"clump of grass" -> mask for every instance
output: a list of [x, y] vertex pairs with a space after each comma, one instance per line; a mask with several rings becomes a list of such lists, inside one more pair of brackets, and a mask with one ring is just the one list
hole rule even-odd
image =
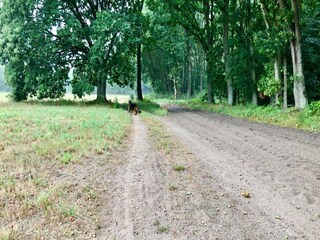
[[3, 189], [7, 192], [11, 192], [14, 191], [16, 184], [16, 179], [15, 179], [12, 177], [5, 177], [1, 179], [0, 180], [0, 190]]
[[73, 155], [71, 153], [67, 152], [65, 152], [64, 154], [63, 152], [61, 159], [60, 157], [60, 162], [63, 164], [67, 164], [71, 163], [72, 159], [73, 159]]
[[173, 170], [179, 172], [185, 171], [186, 170], [185, 166], [178, 164], [180, 165], [177, 165], [173, 166]]
[[44, 190], [46, 191], [42, 191], [38, 196], [36, 202], [38, 206], [39, 207], [45, 210], [47, 210], [52, 207], [52, 206], [54, 202], [53, 192], [48, 190]]
[[83, 189], [83, 192], [87, 194], [87, 198], [92, 200], [97, 199], [98, 195], [99, 194], [95, 191], [89, 186], [85, 186]]
[[157, 233], [160, 234], [165, 233], [169, 231], [169, 227], [167, 226], [161, 226], [160, 222], [157, 218], [153, 224], [153, 225], [157, 227]]
[[174, 191], [178, 189], [179, 188], [175, 185], [170, 185], [168, 189], [171, 191]]
[[62, 204], [60, 204], [59, 207], [59, 209], [62, 215], [66, 218], [71, 218], [69, 217], [75, 218], [77, 214], [77, 210], [76, 207], [72, 206], [66, 206]]
[[12, 240], [17, 239], [16, 236], [16, 232], [17, 231], [13, 230], [0, 229], [0, 240]]
[[34, 178], [32, 181], [34, 185], [39, 186], [45, 186], [46, 184], [44, 180], [40, 178]]
[[157, 232], [160, 234], [167, 233], [169, 231], [169, 227], [167, 226], [160, 226], [157, 228]]

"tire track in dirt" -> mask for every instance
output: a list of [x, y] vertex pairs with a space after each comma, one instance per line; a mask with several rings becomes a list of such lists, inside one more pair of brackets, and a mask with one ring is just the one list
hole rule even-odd
[[147, 128], [140, 118], [135, 116], [133, 119], [133, 124], [132, 135], [129, 142], [126, 143], [126, 150], [120, 154], [116, 154], [113, 158], [119, 158], [115, 161], [122, 161], [121, 165], [116, 167], [115, 174], [109, 178], [107, 186], [108, 190], [107, 208], [110, 210], [109, 215], [104, 217], [104, 222], [106, 225], [102, 226], [101, 239], [158, 239], [157, 236], [156, 220], [161, 218], [164, 222], [166, 218], [166, 211], [168, 204], [168, 198], [166, 194], [163, 194], [163, 187], [161, 181], [162, 175], [156, 165], [159, 157], [153, 150], [148, 140], [147, 133]]
[[[270, 236], [265, 235], [258, 239], [283, 239], [287, 237], [291, 239], [317, 239], [320, 234], [320, 193], [319, 189], [320, 181], [319, 175], [320, 169], [320, 139], [319, 134], [311, 134], [296, 130], [254, 123], [207, 112], [186, 110], [178, 107], [171, 107], [170, 121], [164, 121], [167, 125], [190, 149], [200, 159], [203, 166], [217, 178], [217, 184], [221, 184], [225, 190], [229, 193], [231, 198], [237, 199], [241, 191], [248, 190], [252, 192], [253, 198], [246, 203], [236, 202], [250, 209], [252, 214], [248, 214], [249, 222], [240, 221], [241, 215], [235, 216], [234, 220], [237, 227], [249, 229], [251, 233], [269, 231]], [[254, 228], [250, 227], [250, 223], [257, 223]], [[236, 239], [245, 239], [240, 237]]]
[[[115, 153], [110, 162], [114, 169], [111, 174], [106, 174], [104, 178], [106, 192], [103, 209], [101, 208], [102, 221], [101, 230], [97, 235], [97, 239], [133, 239], [144, 240], [155, 239], [182, 240], [193, 239], [197, 240], [240, 239], [285, 239], [291, 232], [278, 225], [274, 219], [268, 218], [269, 214], [258, 207], [253, 203], [253, 199], [246, 199], [241, 196], [240, 187], [236, 192], [232, 190], [234, 186], [232, 181], [222, 181], [221, 176], [216, 173], [221, 171], [219, 164], [208, 167], [203, 161], [207, 161], [211, 158], [201, 159], [192, 156], [193, 147], [185, 149], [171, 133], [171, 130], [164, 127], [159, 130], [165, 139], [160, 139], [154, 136], [153, 125], [148, 124], [148, 128], [140, 118], [134, 115], [132, 134], [124, 145], [125, 149], [121, 152]], [[165, 153], [154, 143], [165, 140], [169, 144], [170, 152]], [[185, 171], [180, 172], [172, 170], [174, 165], [181, 164], [185, 167]], [[192, 133], [188, 133], [186, 139], [194, 137]], [[222, 169], [226, 176], [229, 170]], [[200, 146], [199, 151], [207, 149]], [[194, 138], [201, 143], [201, 139]], [[291, 235], [297, 234], [294, 231]]]

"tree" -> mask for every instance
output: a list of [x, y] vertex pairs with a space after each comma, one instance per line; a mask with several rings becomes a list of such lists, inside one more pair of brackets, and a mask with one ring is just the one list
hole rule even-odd
[[30, 96], [36, 96], [40, 98], [54, 98], [62, 96], [65, 92], [65, 86], [68, 82], [68, 73], [70, 69], [74, 69], [74, 77], [71, 83], [75, 94], [82, 98], [84, 93], [93, 91], [93, 86], [97, 86], [97, 100], [106, 101], [106, 81], [122, 85], [126, 85], [132, 82], [133, 74], [133, 58], [135, 44], [132, 30], [136, 24], [131, 14], [133, 6], [131, 1], [56, 0], [37, 0], [19, 1], [2, 0], [1, 16], [1, 41], [0, 45], [2, 61], [6, 64], [8, 81], [12, 87], [16, 100], [22, 100]]
[[308, 100], [306, 94], [305, 79], [303, 67], [302, 54], [302, 47], [301, 43], [302, 39], [301, 30], [301, 24], [302, 0], [291, 0], [291, 11], [288, 3], [282, 0], [278, 0], [280, 6], [282, 10], [291, 12], [293, 15], [293, 17], [291, 20], [289, 17], [288, 30], [292, 35], [290, 42], [291, 53], [293, 69], [294, 79], [294, 89], [295, 107], [298, 109], [302, 109], [306, 107], [308, 103]]
[[139, 101], [143, 100], [142, 87], [142, 60], [141, 62], [142, 53], [141, 55], [142, 47], [144, 25], [143, 23], [144, 19], [143, 14], [144, 0], [137, 0], [135, 1], [134, 2], [134, 14], [136, 14], [137, 22], [136, 26], [137, 30], [137, 35], [138, 40], [137, 45], [137, 54], [136, 52], [137, 60], [137, 97]]
[[194, 37], [199, 43], [202, 47], [206, 57], [207, 67], [207, 99], [210, 104], [214, 101], [213, 94], [213, 78], [214, 72], [213, 64], [214, 66], [213, 52], [214, 46], [215, 20], [215, 2], [212, 0], [195, 1], [187, 0], [182, 0], [172, 1], [166, 0], [162, 1], [156, 0], [150, 0], [149, 4], [154, 11], [164, 11], [170, 13], [172, 20], [186, 29], [188, 33]]

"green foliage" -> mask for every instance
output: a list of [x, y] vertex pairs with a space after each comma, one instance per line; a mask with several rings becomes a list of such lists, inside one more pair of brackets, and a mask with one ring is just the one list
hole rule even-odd
[[116, 109], [121, 107], [120, 103], [119, 102], [117, 97], [116, 97], [113, 104], [113, 107], [116, 108]]
[[136, 43], [140, 41], [136, 36], [135, 28], [137, 21], [142, 21], [136, 16], [134, 3], [130, 2], [123, 4], [119, 1], [115, 1], [109, 4], [102, 2], [93, 3], [89, 1], [59, 1], [47, 0], [39, 2], [35, 0], [23, 1], [15, 1], [3, 0], [0, 12], [0, 54], [2, 62], [6, 65], [6, 78], [8, 83], [12, 88], [12, 92], [15, 100], [20, 101], [36, 95], [39, 99], [48, 98], [59, 98], [65, 94], [65, 86], [69, 84], [68, 74], [71, 69], [73, 70], [73, 79], [71, 83], [73, 87], [73, 93], [80, 97], [93, 91], [94, 86], [100, 86], [97, 82], [106, 81], [122, 86], [132, 84], [134, 69], [133, 55]]
[[302, 48], [304, 59], [304, 64], [306, 83], [306, 87], [308, 95], [310, 101], [320, 100], [320, 68], [319, 64], [320, 60], [320, 35], [319, 31], [320, 17], [320, 2], [309, 0], [304, 1], [304, 12], [302, 22], [303, 20], [302, 37]]
[[142, 101], [140, 101], [137, 103], [139, 107], [142, 111], [144, 111], [155, 114], [162, 116], [168, 115], [167, 114], [167, 110], [163, 108], [158, 104], [151, 101], [152, 100], [145, 99]]
[[315, 102], [310, 103], [309, 107], [308, 105], [308, 110], [310, 111], [310, 115], [320, 115], [320, 101], [317, 101]]

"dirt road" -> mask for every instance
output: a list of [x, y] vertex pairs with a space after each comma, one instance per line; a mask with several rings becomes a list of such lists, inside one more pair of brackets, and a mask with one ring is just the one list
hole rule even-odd
[[[169, 134], [168, 138], [181, 144], [174, 147], [174, 151], [167, 154], [156, 148], [152, 131], [139, 117], [134, 116], [134, 128], [126, 148], [114, 157], [122, 161], [105, 180], [108, 187], [104, 209], [110, 209], [104, 215], [104, 220], [100, 233], [96, 236], [100, 239], [241, 239], [320, 239], [320, 135], [255, 123], [207, 112], [186, 110], [178, 107], [170, 107], [170, 116], [162, 120]], [[250, 192], [250, 198], [242, 197], [243, 192]], [[182, 172], [175, 169], [178, 164], [183, 166]]]

